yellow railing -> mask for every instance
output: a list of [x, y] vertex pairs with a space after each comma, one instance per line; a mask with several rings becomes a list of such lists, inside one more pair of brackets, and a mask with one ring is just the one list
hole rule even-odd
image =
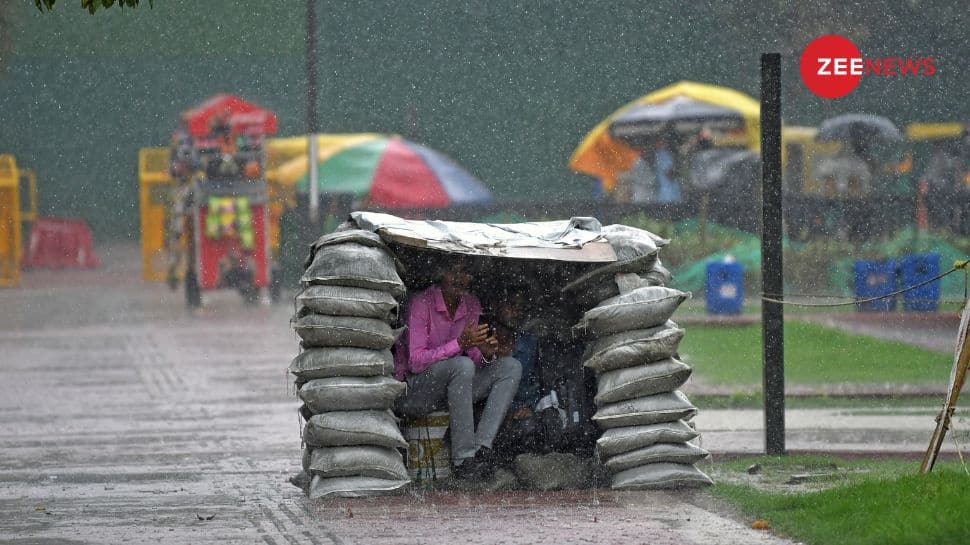
[[3, 154], [0, 158], [0, 287], [18, 286], [20, 278], [20, 268], [22, 249], [19, 185], [20, 181], [20, 175], [13, 155]]

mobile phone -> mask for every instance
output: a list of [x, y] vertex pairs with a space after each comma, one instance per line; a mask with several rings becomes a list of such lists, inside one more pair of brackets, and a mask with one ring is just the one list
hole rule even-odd
[[494, 336], [496, 331], [495, 326], [495, 317], [494, 313], [490, 312], [482, 312], [479, 318], [479, 324], [486, 325], [488, 326], [488, 330], [487, 334], [489, 337]]

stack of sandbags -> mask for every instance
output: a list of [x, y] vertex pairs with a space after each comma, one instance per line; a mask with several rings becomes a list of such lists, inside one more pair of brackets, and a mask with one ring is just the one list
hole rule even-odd
[[601, 233], [610, 243], [617, 256], [618, 261], [597, 267], [564, 286], [562, 290], [564, 294], [583, 307], [589, 309], [602, 301], [638, 287], [655, 286], [664, 286], [671, 280], [671, 274], [662, 264], [658, 256], [659, 249], [670, 242], [647, 231], [623, 225], [609, 225], [602, 228]]
[[306, 493], [312, 498], [331, 496], [356, 497], [392, 493], [410, 483], [400, 450], [407, 447], [391, 409], [406, 386], [393, 378], [394, 365], [390, 349], [400, 332], [392, 329], [405, 288], [397, 272], [394, 258], [377, 235], [366, 231], [348, 230], [323, 236], [313, 244], [301, 282], [303, 290], [296, 298], [296, 312], [290, 323], [301, 339], [301, 352], [290, 364], [289, 370], [296, 378], [297, 395], [303, 402], [301, 413], [306, 421], [302, 435], [304, 445], [303, 464]]
[[[691, 368], [677, 358], [678, 348], [685, 332], [669, 319], [690, 294], [664, 286], [670, 275], [659, 263], [657, 244], [667, 242], [644, 231], [622, 226], [609, 226], [604, 230], [622, 261], [610, 265], [610, 273], [605, 276], [589, 272], [585, 281], [598, 294], [617, 292], [586, 312], [573, 332], [589, 339], [583, 364], [597, 373], [596, 412], [592, 419], [605, 431], [597, 442], [597, 452], [604, 464], [613, 474], [613, 488], [672, 488], [712, 484], [710, 478], [693, 465], [707, 456], [708, 452], [690, 443], [699, 434], [687, 423], [698, 411], [679, 389], [691, 375]], [[621, 235], [611, 237], [609, 231]]]

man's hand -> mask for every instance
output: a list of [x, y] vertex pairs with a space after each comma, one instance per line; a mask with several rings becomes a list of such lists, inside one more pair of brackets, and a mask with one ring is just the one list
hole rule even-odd
[[468, 324], [458, 339], [459, 347], [464, 351], [476, 346], [480, 347], [485, 344], [488, 338], [488, 326], [483, 324], [479, 325], [475, 324]]
[[494, 336], [487, 337], [482, 344], [478, 345], [479, 348], [485, 358], [490, 359], [494, 358], [498, 352], [499, 346], [498, 339]]

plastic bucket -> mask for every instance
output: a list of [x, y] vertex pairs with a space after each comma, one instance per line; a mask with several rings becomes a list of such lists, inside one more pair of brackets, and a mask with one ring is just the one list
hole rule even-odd
[[406, 468], [411, 479], [417, 482], [432, 481], [449, 477], [451, 473], [451, 465], [450, 448], [445, 439], [445, 435], [450, 423], [450, 415], [446, 412], [433, 412], [424, 417], [409, 419], [402, 422], [402, 433], [408, 444], [408, 450], [406, 458]]

